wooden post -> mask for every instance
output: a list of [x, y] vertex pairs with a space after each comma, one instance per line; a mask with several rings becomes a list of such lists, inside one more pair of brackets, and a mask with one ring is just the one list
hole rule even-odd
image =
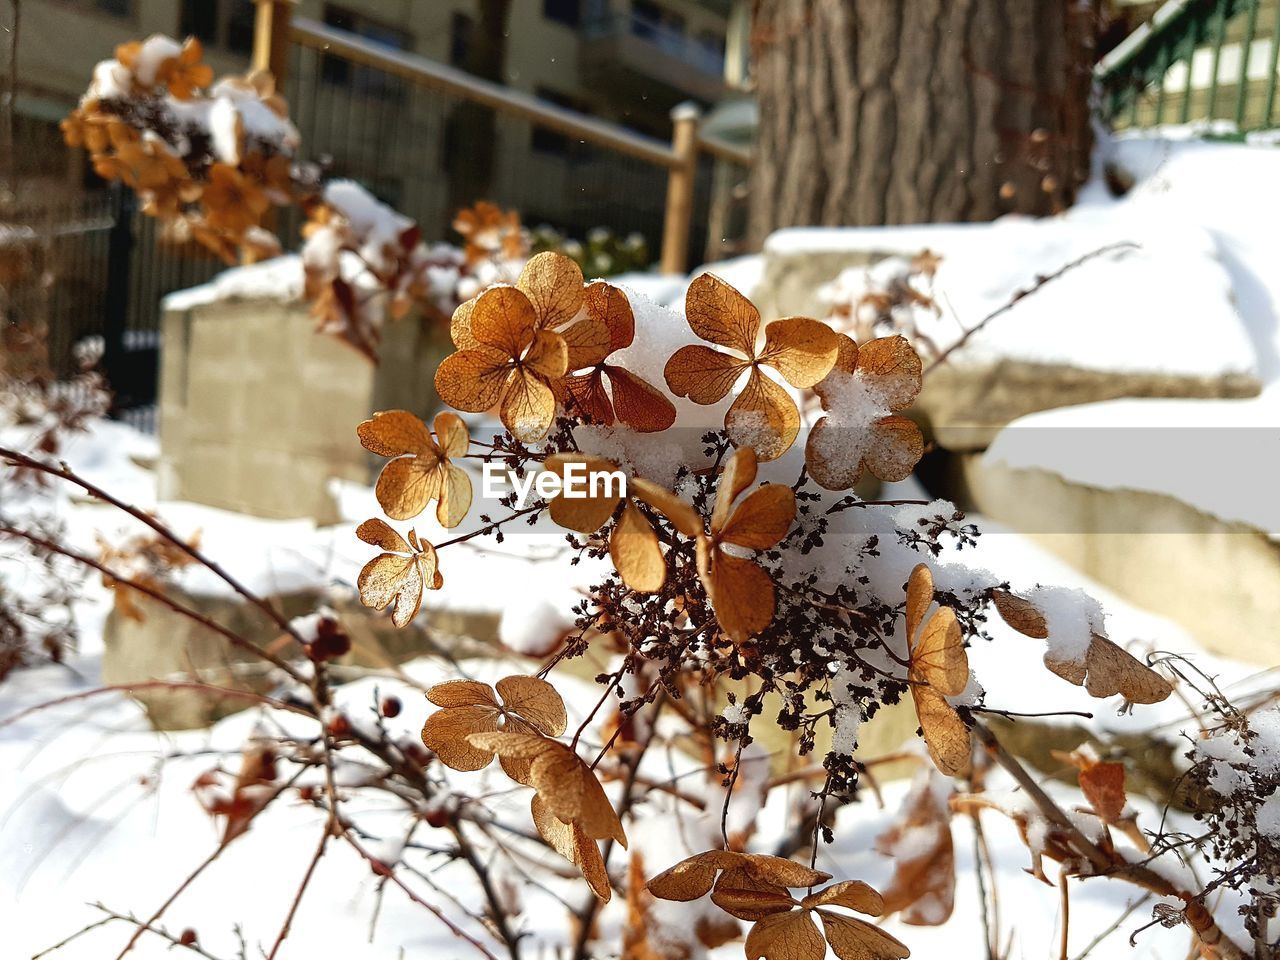
[[673, 125], [672, 147], [677, 163], [670, 168], [664, 222], [660, 268], [663, 274], [682, 274], [687, 272], [691, 222], [694, 202], [694, 187], [698, 155], [698, 133], [701, 111], [695, 103], [683, 103], [674, 108], [671, 114]]
[[251, 65], [253, 69], [270, 72], [274, 76], [277, 92], [283, 92], [289, 62], [290, 42], [290, 23], [294, 0], [256, 0], [255, 32]]

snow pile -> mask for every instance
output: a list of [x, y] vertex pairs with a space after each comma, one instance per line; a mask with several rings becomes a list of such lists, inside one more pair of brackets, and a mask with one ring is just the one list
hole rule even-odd
[[1058, 218], [1039, 220], [1007, 217], [990, 224], [934, 225], [884, 228], [794, 229], [777, 232], [766, 241], [766, 255], [794, 257], [817, 253], [866, 251], [893, 254], [887, 266], [849, 268], [822, 292], [836, 313], [835, 322], [853, 334], [870, 309], [867, 298], [882, 295], [901, 279], [903, 260], [928, 249], [941, 258], [931, 288], [938, 305], [905, 303], [897, 310], [904, 327], [913, 331], [927, 353], [946, 351], [969, 329], [1032, 286], [1037, 278], [1095, 251], [1118, 244], [1136, 244], [1090, 260], [1017, 303], [951, 355], [950, 363], [961, 365], [1009, 360], [1123, 373], [1153, 372], [1194, 377], [1253, 376], [1258, 368], [1252, 344], [1233, 303], [1231, 279], [1209, 230], [1153, 210], [1131, 215], [1121, 208], [1083, 205]]

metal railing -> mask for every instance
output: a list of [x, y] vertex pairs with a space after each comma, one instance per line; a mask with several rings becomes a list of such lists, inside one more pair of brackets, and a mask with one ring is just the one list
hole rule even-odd
[[[580, 234], [594, 226], [644, 234], [653, 247], [660, 238], [661, 270], [675, 274], [688, 270], [690, 249], [715, 248], [708, 240], [708, 225], [727, 220], [715, 211], [721, 192], [712, 189], [722, 166], [750, 167], [749, 151], [702, 136], [697, 108], [682, 107], [673, 112], [673, 138], [669, 143], [590, 117], [414, 54], [387, 47], [311, 19], [291, 17], [288, 0], [260, 0], [255, 66], [272, 71], [285, 89], [309, 154], [325, 162], [331, 174], [357, 178], [420, 222], [426, 236], [444, 238], [456, 206], [484, 199], [519, 209], [528, 223], [542, 222]], [[492, 182], [487, 196], [458, 197], [454, 179], [469, 160], [454, 149], [460, 124], [483, 122], [496, 139]], [[337, 58], [383, 79], [356, 85], [326, 82], [324, 64]], [[284, 30], [290, 42], [282, 46], [277, 37]]]
[[1280, 63], [1280, 0], [1169, 0], [1152, 18], [1100, 61], [1095, 74], [1103, 95], [1102, 108], [1105, 118], [1118, 127], [1147, 127], [1171, 122], [1224, 121], [1237, 133], [1270, 128], [1276, 124], [1277, 67]]

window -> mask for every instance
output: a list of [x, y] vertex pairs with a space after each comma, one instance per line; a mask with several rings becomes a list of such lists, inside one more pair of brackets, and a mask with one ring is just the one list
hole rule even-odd
[[[325, 81], [352, 89], [363, 94], [384, 99], [398, 99], [403, 96], [404, 84], [400, 79], [375, 68], [359, 66], [337, 56], [325, 56], [322, 65], [322, 75]], [[379, 45], [401, 50], [412, 50], [413, 36], [407, 32], [373, 20], [359, 13], [328, 3], [324, 11], [324, 22], [328, 25], [357, 35]]]
[[581, 17], [580, 0], [543, 0], [543, 7], [544, 17], [549, 20], [573, 27], [578, 27]]
[[94, 0], [93, 7], [102, 12], [120, 17], [130, 17], [132, 14], [132, 0]]
[[454, 12], [451, 19], [450, 44], [450, 62], [454, 67], [465, 68], [467, 64], [474, 37], [475, 23], [473, 18], [464, 13]]

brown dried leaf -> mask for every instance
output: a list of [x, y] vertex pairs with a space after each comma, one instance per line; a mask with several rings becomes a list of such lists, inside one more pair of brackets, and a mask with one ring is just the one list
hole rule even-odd
[[605, 364], [602, 369], [608, 378], [611, 391], [613, 408], [618, 420], [640, 433], [658, 432], [668, 429], [676, 420], [676, 410], [670, 400], [651, 384], [621, 367]]
[[1094, 811], [1104, 822], [1113, 825], [1120, 821], [1127, 805], [1127, 798], [1125, 788], [1125, 770], [1123, 764], [1114, 762], [1094, 762], [1082, 767], [1079, 773], [1079, 782], [1083, 795]]
[[968, 684], [969, 674], [967, 655], [963, 643], [963, 636], [954, 609], [943, 605], [928, 619], [912, 651], [911, 662], [912, 677], [928, 684], [942, 694], [952, 696], [960, 694]]
[[881, 916], [885, 909], [885, 903], [880, 893], [863, 881], [850, 880], [834, 884], [804, 898], [801, 902], [804, 907], [811, 908], [826, 906], [839, 906], [872, 916]]
[[749, 447], [737, 449], [724, 467], [718, 482], [716, 500], [711, 519], [711, 531], [713, 535], [718, 534], [728, 520], [734, 503], [737, 499], [755, 480], [757, 473], [757, 458], [754, 450]]
[[796, 513], [795, 493], [788, 487], [780, 484], [766, 484], [740, 502], [728, 520], [719, 531], [718, 541], [758, 550], [767, 549], [776, 545], [785, 537], [795, 519]]
[[494, 757], [493, 751], [477, 748], [467, 739], [471, 735], [498, 731], [499, 727], [499, 713], [496, 707], [474, 705], [470, 706], [456, 706], [436, 711], [427, 718], [421, 734], [423, 744], [437, 756], [441, 762], [452, 769], [466, 772], [479, 770], [489, 765]]
[[1047, 653], [1044, 662], [1054, 672], [1077, 685], [1083, 685], [1091, 696], [1105, 698], [1118, 694], [1131, 704], [1149, 704], [1164, 701], [1173, 691], [1172, 684], [1106, 637], [1094, 633], [1088, 648], [1083, 666], [1075, 662], [1054, 661]]
[[1000, 616], [1009, 626], [1026, 636], [1036, 639], [1047, 639], [1049, 635], [1047, 620], [1041, 612], [1031, 601], [1004, 590], [993, 590], [992, 600]]
[[401, 536], [384, 521], [380, 519], [374, 518], [365, 521], [358, 526], [356, 533], [358, 538], [364, 542], [378, 547], [386, 551], [406, 553], [410, 552], [410, 547]]
[[361, 423], [357, 428], [357, 434], [363, 446], [372, 453], [384, 457], [397, 457], [409, 454], [417, 454], [434, 450], [435, 444], [425, 423], [418, 416], [403, 410], [376, 412], [372, 418]]
[[437, 683], [428, 689], [426, 695], [429, 702], [441, 707], [476, 706], [490, 705], [496, 708], [498, 703], [493, 690], [489, 685], [475, 680], [459, 679]]

